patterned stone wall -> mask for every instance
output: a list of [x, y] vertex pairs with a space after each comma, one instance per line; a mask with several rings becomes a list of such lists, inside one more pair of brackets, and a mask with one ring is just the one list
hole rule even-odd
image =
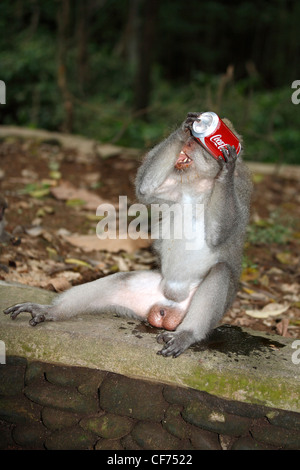
[[300, 449], [300, 414], [232, 401], [226, 401], [196, 390], [139, 380], [108, 372], [78, 367], [67, 367], [38, 362], [27, 362], [25, 358], [7, 357], [7, 365], [0, 365], [0, 449], [80, 449], [137, 450], [143, 449], [156, 450], [230, 449]]

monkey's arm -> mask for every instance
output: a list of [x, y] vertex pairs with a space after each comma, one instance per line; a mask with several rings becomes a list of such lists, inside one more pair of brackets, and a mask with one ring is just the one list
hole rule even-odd
[[166, 139], [155, 147], [147, 154], [143, 163], [137, 172], [136, 185], [136, 194], [140, 202], [144, 202], [147, 204], [151, 202], [151, 196], [155, 194], [156, 190], [161, 186], [173, 169], [180, 152], [190, 135], [190, 128], [198, 113], [188, 113], [187, 118], [179, 128]]
[[184, 136], [181, 132], [181, 129], [179, 129], [171, 134], [167, 139], [156, 146], [147, 154], [143, 163], [137, 173], [136, 184], [136, 193], [139, 201], [149, 203], [149, 199], [163, 183], [171, 172], [175, 164], [177, 158], [184, 143]]
[[219, 157], [220, 171], [215, 181], [213, 190], [207, 205], [205, 213], [205, 223], [206, 241], [211, 247], [216, 247], [226, 241], [228, 237], [235, 232], [235, 227], [241, 223], [241, 210], [236, 191], [234, 173], [237, 155], [234, 147], [228, 146], [228, 150], [223, 150], [225, 161]]

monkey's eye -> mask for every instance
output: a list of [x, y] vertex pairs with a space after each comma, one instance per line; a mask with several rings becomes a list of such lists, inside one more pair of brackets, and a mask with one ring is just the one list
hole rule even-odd
[[160, 311], [160, 315], [163, 317], [165, 314], [165, 312], [162, 308]]

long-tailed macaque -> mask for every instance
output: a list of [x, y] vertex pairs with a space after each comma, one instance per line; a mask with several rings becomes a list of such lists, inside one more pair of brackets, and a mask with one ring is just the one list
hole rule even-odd
[[191, 210], [191, 222], [193, 237], [183, 229], [180, 237], [174, 236], [174, 230], [179, 222], [185, 230], [185, 223], [173, 217], [171, 236], [157, 239], [154, 244], [160, 263], [160, 270], [119, 273], [73, 288], [59, 296], [52, 305], [45, 306], [31, 303], [18, 304], [5, 310], [14, 320], [20, 312], [30, 312], [32, 317], [29, 323], [33, 326], [46, 320], [67, 319], [81, 313], [113, 311], [119, 315], [137, 318], [170, 331], [164, 331], [158, 335], [158, 341], [164, 345], [159, 354], [177, 357], [191, 345], [204, 339], [225, 313], [234, 300], [238, 286], [245, 232], [248, 219], [252, 185], [250, 175], [240, 156], [236, 155], [235, 147], [223, 148], [223, 158], [215, 159], [195, 140], [191, 133], [191, 127], [195, 119], [201, 118], [201, 113], [189, 113], [183, 124], [165, 140], [153, 148], [146, 156], [136, 176], [136, 193], [140, 202], [147, 204], [165, 204], [171, 209], [176, 202], [183, 210], [187, 205]]

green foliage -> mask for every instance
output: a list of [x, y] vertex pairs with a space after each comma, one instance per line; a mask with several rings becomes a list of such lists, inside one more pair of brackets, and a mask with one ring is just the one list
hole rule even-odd
[[56, 81], [55, 52], [55, 46], [50, 36], [46, 34], [39, 34], [38, 40], [33, 38], [28, 38], [22, 33], [18, 35], [18, 40], [10, 48], [5, 50], [0, 53], [1, 68], [1, 78], [7, 85], [7, 103], [2, 123], [5, 124], [12, 124], [25, 125], [29, 127], [38, 127], [52, 129], [56, 129], [62, 118], [62, 110], [58, 98], [58, 93]]
[[261, 219], [248, 227], [247, 240], [251, 244], [269, 244], [273, 243], [280, 244], [285, 244], [293, 239], [293, 230], [294, 220], [285, 218], [277, 212], [273, 212], [268, 219]]
[[[300, 10], [299, 2], [292, 0], [287, 6], [284, 0], [252, 2], [227, 2], [220, 0], [199, 4], [199, 0], [190, 0], [188, 7], [182, 0], [168, 0], [161, 2], [156, 27], [156, 41], [153, 45], [152, 92], [146, 114], [133, 112], [135, 66], [129, 58], [129, 53], [124, 42], [128, 32], [126, 26], [132, 1], [94, 2], [90, 0], [78, 0], [71, 3], [70, 16], [66, 36], [66, 54], [65, 61], [68, 90], [73, 102], [73, 133], [126, 146], [148, 148], [164, 137], [182, 121], [188, 111], [211, 110], [229, 118], [245, 140], [246, 158], [257, 161], [287, 163], [299, 163], [300, 133], [300, 107], [291, 103], [291, 82], [299, 77], [299, 48], [297, 14]], [[60, 130], [64, 120], [64, 100], [58, 84], [58, 40], [57, 17], [61, 2], [39, 2], [28, 0], [13, 2], [2, 0], [0, 4], [0, 29], [6, 32], [0, 38], [0, 79], [6, 81], [7, 103], [3, 108], [1, 123]], [[87, 55], [87, 72], [84, 84], [80, 83], [78, 59], [78, 20], [84, 4], [89, 9]], [[234, 65], [234, 79], [224, 82], [224, 74], [229, 64]]]

